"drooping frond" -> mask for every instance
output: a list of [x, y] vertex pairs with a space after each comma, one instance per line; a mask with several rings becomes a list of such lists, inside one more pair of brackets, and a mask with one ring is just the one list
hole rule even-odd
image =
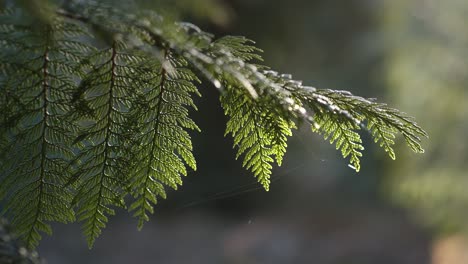
[[272, 171], [272, 163], [276, 160], [277, 165], [281, 165], [283, 157], [286, 151], [287, 143], [287, 137], [292, 135], [291, 129], [295, 127], [294, 123], [284, 119], [276, 114], [276, 110], [269, 105], [267, 101], [254, 100], [250, 95], [237, 87], [228, 87], [221, 97], [221, 104], [224, 109], [226, 115], [230, 118], [227, 123], [226, 134], [232, 134], [234, 141], [234, 145], [239, 147], [236, 158], [245, 153], [244, 158], [243, 166], [247, 169], [251, 170], [266, 190], [269, 190], [270, 178]]
[[143, 95], [146, 99], [144, 103], [143, 112], [137, 119], [140, 126], [134, 153], [134, 167], [130, 173], [132, 193], [135, 199], [130, 208], [139, 220], [139, 229], [143, 226], [144, 222], [149, 220], [148, 212], [153, 214], [153, 204], [157, 204], [157, 196], [166, 198], [165, 186], [175, 189], [182, 184], [181, 176], [187, 175], [186, 164], [195, 171], [196, 163], [192, 151], [192, 142], [187, 130], [200, 130], [197, 126], [189, 117], [188, 107], [197, 109], [190, 95], [199, 93], [193, 82], [198, 82], [197, 78], [189, 69], [185, 68], [187, 64], [183, 59], [167, 52], [161, 65], [155, 67], [156, 73], [149, 86], [143, 91]]
[[360, 171], [360, 158], [364, 149], [360, 135], [355, 130], [359, 130], [359, 126], [355, 124], [352, 120], [338, 116], [332, 113], [324, 112], [326, 113], [318, 113], [314, 116], [315, 126], [312, 126], [312, 130], [323, 135], [325, 139], [328, 139], [331, 144], [335, 143], [336, 149], [340, 149], [343, 156], [345, 158], [349, 156], [351, 165], [356, 171]]
[[132, 115], [138, 92], [137, 87], [146, 85], [146, 77], [138, 66], [143, 58], [126, 53], [126, 49], [122, 43], [114, 42], [111, 47], [98, 52], [91, 57], [95, 66], [82, 82], [74, 97], [78, 104], [77, 109], [85, 108], [92, 118], [77, 121], [82, 124], [83, 133], [78, 136], [79, 141], [84, 145], [75, 161], [76, 167], [74, 174], [77, 182], [77, 193], [73, 201], [78, 207], [78, 220], [84, 222], [84, 231], [90, 247], [108, 221], [108, 216], [115, 214], [113, 206], [125, 207], [123, 198], [127, 184], [130, 165], [130, 142], [133, 134]]
[[340, 149], [344, 157], [350, 156], [351, 167], [359, 171], [362, 146], [360, 137], [357, 131], [361, 129], [368, 130], [376, 143], [386, 151], [393, 160], [396, 156], [392, 147], [396, 134], [399, 133], [403, 135], [408, 145], [415, 152], [423, 152], [420, 142], [422, 137], [427, 137], [427, 133], [418, 126], [412, 119], [405, 114], [384, 104], [376, 102], [372, 99], [368, 99], [354, 95], [347, 91], [341, 91], [325, 89], [317, 89], [313, 87], [303, 86], [300, 82], [292, 80], [290, 75], [281, 75], [272, 71], [267, 71], [267, 75], [282, 79], [285, 84], [283, 87], [290, 92], [291, 97], [301, 105], [308, 109], [312, 130], [323, 134], [325, 138], [329, 138], [331, 143], [335, 143], [337, 149]]
[[[258, 71], [258, 67], [247, 62], [254, 60], [262, 60], [261, 56], [257, 54], [260, 50], [250, 44], [253, 42], [243, 37], [228, 36], [217, 40], [210, 45], [210, 54], [217, 57], [216, 53], [220, 53], [219, 59], [225, 64], [232, 68], [229, 72], [224, 72], [219, 69], [215, 70], [215, 76], [224, 82], [225, 88], [221, 96], [221, 104], [226, 114], [229, 118], [225, 134], [232, 134], [235, 146], [238, 146], [237, 158], [245, 153], [243, 165], [246, 169], [251, 170], [265, 189], [269, 191], [270, 177], [272, 170], [272, 163], [276, 161], [277, 165], [281, 165], [283, 157], [286, 152], [287, 138], [292, 135], [291, 129], [297, 127], [294, 121], [297, 117], [297, 110], [301, 107], [289, 98], [289, 92], [281, 87], [282, 83], [275, 82]], [[242, 77], [232, 76], [231, 71], [236, 72]], [[251, 87], [247, 88], [244, 82], [248, 82]]]
[[394, 140], [396, 134], [401, 133], [412, 150], [416, 152], [424, 152], [420, 144], [420, 137], [427, 137], [427, 133], [423, 130], [409, 117], [403, 113], [384, 104], [376, 102], [373, 100], [363, 98], [344, 91], [322, 90], [317, 90], [316, 94], [323, 97], [322, 99], [328, 100], [339, 112], [350, 116], [350, 118], [355, 120], [356, 125], [360, 125], [367, 122], [367, 128], [371, 133], [376, 143], [385, 150], [392, 159], [396, 158], [393, 148]]
[[[344, 157], [350, 157], [351, 167], [359, 172], [363, 147], [361, 138], [357, 131], [363, 128], [369, 130], [375, 142], [387, 152], [391, 158], [395, 160], [395, 154], [393, 148], [395, 134], [400, 133], [404, 136], [409, 146], [416, 152], [423, 152], [419, 136], [428, 136], [421, 128], [402, 112], [388, 107], [384, 104], [353, 95], [346, 91], [337, 91], [303, 86], [301, 82], [293, 80], [289, 74], [279, 74], [263, 66], [249, 64], [250, 60], [262, 60], [257, 54], [258, 50], [250, 44], [248, 40], [242, 37], [225, 37], [212, 43], [210, 47], [223, 52], [223, 64], [234, 62], [233, 67], [237, 66], [236, 72], [242, 73], [252, 86], [255, 92], [263, 98], [270, 97], [269, 105], [275, 105], [276, 115], [288, 120], [302, 119], [312, 123], [312, 130], [321, 134], [338, 148]], [[236, 80], [225, 74], [220, 77], [229, 83], [235, 83]], [[304, 108], [308, 108], [309, 112]]]
[[71, 106], [71, 97], [76, 85], [74, 79], [81, 76], [76, 57], [84, 56], [89, 48], [78, 39], [86, 32], [78, 25], [55, 18], [53, 24], [32, 28], [20, 22], [26, 20], [20, 10], [10, 10], [0, 17], [0, 33], [2, 37], [2, 52], [1, 56], [2, 66], [2, 107], [8, 107], [7, 111], [2, 111], [2, 151], [0, 186], [1, 199], [6, 201], [5, 213], [10, 216], [16, 233], [24, 239], [29, 247], [37, 245], [41, 237], [40, 232], [51, 233], [50, 221], [67, 222], [74, 221], [74, 213], [70, 205], [72, 196], [63, 185], [71, 176], [66, 164], [74, 156], [70, 144], [78, 126], [65, 117]]

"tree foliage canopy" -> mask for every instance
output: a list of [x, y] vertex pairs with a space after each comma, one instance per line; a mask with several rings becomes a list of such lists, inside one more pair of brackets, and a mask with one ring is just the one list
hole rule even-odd
[[83, 230], [91, 247], [116, 207], [128, 208], [139, 220], [139, 229], [148, 220], [158, 199], [166, 197], [166, 188], [178, 189], [189, 168], [197, 169], [189, 131], [201, 131], [190, 117], [190, 111], [197, 110], [192, 97], [201, 95], [199, 84], [201, 79], [209, 80], [220, 93], [220, 102], [228, 119], [226, 133], [233, 137], [238, 157], [243, 157], [243, 166], [250, 170], [267, 191], [274, 163], [281, 165], [292, 130], [302, 124], [310, 125], [313, 131], [321, 134], [350, 160], [350, 166], [359, 171], [363, 148], [359, 130], [369, 131], [376, 142], [395, 160], [393, 146], [396, 133], [400, 133], [414, 152], [423, 152], [419, 137], [428, 135], [406, 114], [384, 104], [340, 91], [318, 89], [304, 85], [287, 74], [281, 74], [261, 64], [260, 51], [251, 40], [237, 36], [215, 38], [192, 24], [173, 21], [154, 11], [130, 5], [122, 9], [92, 1], [77, 1], [56, 4], [40, 1], [11, 3], [2, 9], [0, 17], [0, 173], [0, 198], [5, 205], [2, 213], [9, 217], [15, 230], [30, 247], [35, 247], [41, 239], [41, 233], [52, 233], [50, 222], [70, 223], [77, 220], [83, 223]]

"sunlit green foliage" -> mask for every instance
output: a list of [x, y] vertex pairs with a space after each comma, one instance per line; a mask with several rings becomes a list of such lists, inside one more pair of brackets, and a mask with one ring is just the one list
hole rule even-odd
[[166, 197], [163, 184], [175, 189], [182, 184], [181, 176], [187, 176], [187, 166], [196, 171], [196, 162], [192, 152], [192, 142], [187, 130], [193, 130], [200, 131], [196, 124], [190, 119], [188, 107], [196, 109], [191, 96], [199, 93], [195, 84], [199, 82], [196, 76], [186, 68], [187, 62], [167, 52], [162, 63], [166, 63], [171, 68], [170, 72], [159, 65], [159, 72], [155, 74], [148, 87], [143, 92], [142, 96], [146, 98], [143, 102], [143, 108], [141, 113], [137, 118], [140, 134], [134, 138], [138, 143], [133, 145], [134, 151], [133, 166], [129, 174], [131, 183], [132, 194], [136, 199], [130, 206], [130, 210], [135, 211], [134, 215], [139, 218], [139, 229], [143, 226], [144, 221], [149, 221], [148, 212], [153, 213], [153, 204], [157, 203], [156, 196]]
[[1, 48], [0, 96], [1, 122], [0, 198], [6, 205], [5, 214], [13, 220], [13, 226], [30, 247], [36, 246], [41, 238], [40, 232], [51, 233], [50, 222], [71, 222], [78, 218], [91, 247], [116, 207], [128, 208], [139, 220], [139, 229], [148, 218], [159, 197], [166, 198], [166, 188], [177, 189], [189, 169], [196, 169], [189, 130], [200, 131], [189, 115], [190, 110], [197, 109], [191, 96], [199, 94], [199, 77], [210, 81], [220, 92], [221, 104], [228, 118], [226, 133], [233, 136], [238, 158], [243, 155], [243, 166], [254, 174], [267, 191], [274, 163], [281, 164], [293, 128], [305, 122], [332, 142], [358, 172], [363, 148], [358, 129], [368, 129], [375, 140], [394, 160], [395, 154], [392, 147], [396, 133], [401, 133], [414, 152], [422, 152], [419, 136], [426, 136], [425, 132], [404, 114], [385, 105], [341, 91], [321, 90], [303, 85], [288, 74], [280, 74], [260, 64], [261, 58], [253, 42], [242, 37], [226, 37], [215, 40], [213, 36], [188, 23], [173, 22], [157, 13], [126, 4], [125, 10], [92, 1], [68, 1], [62, 6], [48, 6], [41, 2], [42, 9], [34, 12], [13, 6], [3, 12], [0, 18]]

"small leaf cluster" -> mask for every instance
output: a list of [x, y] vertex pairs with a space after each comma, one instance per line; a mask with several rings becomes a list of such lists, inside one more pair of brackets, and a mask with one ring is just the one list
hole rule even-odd
[[259, 50], [252, 41], [243, 37], [229, 36], [217, 39], [192, 24], [172, 21], [153, 11], [129, 6], [125, 10], [91, 1], [67, 1], [62, 5], [46, 5], [47, 1], [41, 1], [41, 8], [33, 11], [13, 5], [1, 11], [0, 19], [0, 199], [5, 205], [2, 213], [11, 219], [13, 227], [30, 248], [39, 244], [42, 233], [51, 234], [51, 222], [80, 222], [91, 247], [118, 207], [129, 209], [138, 220], [140, 229], [153, 212], [158, 199], [165, 198], [168, 188], [176, 190], [189, 170], [197, 170], [190, 133], [201, 130], [190, 117], [190, 112], [197, 109], [193, 98], [200, 95], [199, 84], [201, 79], [209, 80], [219, 91], [221, 104], [228, 119], [226, 133], [232, 135], [238, 158], [243, 157], [243, 166], [252, 172], [267, 191], [274, 163], [281, 165], [293, 129], [304, 123], [333, 143], [358, 171], [363, 148], [358, 129], [368, 130], [376, 142], [394, 159], [393, 145], [396, 133], [401, 133], [414, 152], [423, 152], [419, 137], [427, 135], [413, 120], [398, 110], [344, 91], [323, 90], [303, 85], [287, 74], [280, 74], [263, 65]]

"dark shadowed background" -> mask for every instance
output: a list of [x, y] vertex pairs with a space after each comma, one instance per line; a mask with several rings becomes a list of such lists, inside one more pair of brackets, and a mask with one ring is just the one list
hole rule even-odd
[[92, 250], [88, 250], [79, 225], [55, 225], [54, 235], [43, 240], [38, 251], [50, 264], [75, 263], [184, 263], [277, 264], [294, 263], [334, 264], [468, 264], [468, 243], [465, 234], [468, 227], [468, 148], [467, 140], [468, 130], [468, 61], [468, 2], [464, 0], [288, 0], [206, 0], [148, 1], [140, 0], [142, 4], [155, 7], [161, 4], [180, 12], [179, 16], [218, 36], [227, 34], [244, 35], [256, 41], [263, 50], [266, 64], [318, 88], [343, 89], [365, 97], [374, 97], [412, 115], [431, 136], [424, 143], [426, 154], [416, 155], [398, 137], [397, 160], [393, 161], [364, 134], [365, 150], [361, 172], [355, 173], [332, 146], [304, 127], [297, 130], [289, 142], [289, 149], [282, 167], [274, 169], [271, 191], [266, 193], [250, 174], [241, 168], [241, 161], [236, 161], [231, 139], [223, 136], [226, 120], [218, 101], [218, 91], [206, 82], [201, 90], [203, 97], [197, 101], [200, 110], [192, 115], [204, 132], [192, 135], [199, 169], [190, 173], [180, 190], [169, 193], [168, 200], [160, 202], [150, 222], [138, 233], [135, 220], [123, 211], [113, 218]]

